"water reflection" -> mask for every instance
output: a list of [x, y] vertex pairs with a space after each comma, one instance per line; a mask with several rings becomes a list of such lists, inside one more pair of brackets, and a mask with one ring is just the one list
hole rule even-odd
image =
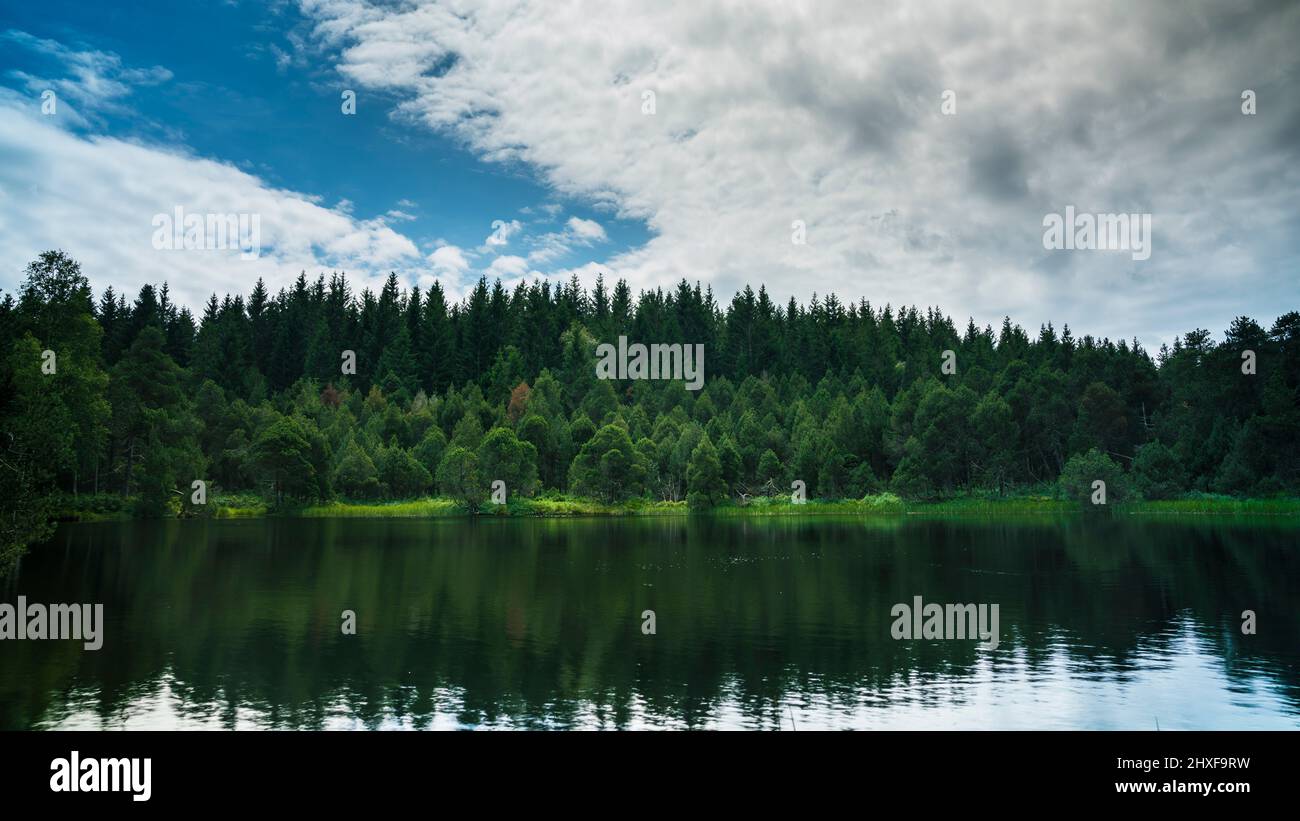
[[[935, 729], [965, 728], [1300, 728], [1300, 622], [1292, 609], [1300, 572], [1295, 523], [1221, 519], [1205, 523], [1120, 519], [929, 520], [910, 518], [866, 520], [345, 520], [113, 523], [62, 527], [51, 543], [32, 551], [0, 599], [105, 603], [105, 648], [86, 654], [77, 642], [0, 642], [0, 727], [73, 728], [682, 727]], [[892, 641], [891, 607], [918, 594], [933, 602], [999, 603], [1001, 644], [993, 652], [971, 641]], [[1242, 636], [1240, 615], [1247, 608], [1257, 613], [1258, 635]], [[340, 635], [340, 613], [357, 613], [358, 635]], [[655, 610], [657, 634], [642, 635], [640, 613]]]

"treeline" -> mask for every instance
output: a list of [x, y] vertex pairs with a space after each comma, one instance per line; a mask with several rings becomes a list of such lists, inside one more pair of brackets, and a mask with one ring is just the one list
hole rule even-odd
[[[379, 292], [353, 292], [344, 274], [306, 278], [272, 296], [260, 279], [248, 295], [212, 296], [199, 319], [171, 300], [167, 287], [144, 286], [132, 301], [108, 288], [96, 300], [76, 261], [54, 250], [28, 265], [19, 293], [0, 300], [0, 422], [5, 545], [21, 543], [48, 515], [51, 494], [117, 493], [131, 498], [142, 515], [163, 515], [189, 503], [192, 479], [205, 479], [214, 490], [259, 492], [279, 505], [289, 500], [402, 498], [437, 492], [477, 504], [499, 478], [513, 495], [555, 490], [612, 502], [636, 497], [682, 499], [702, 507], [805, 483], [809, 497], [853, 497], [888, 489], [912, 499], [1057, 482], [1073, 456], [1079, 481], [1109, 470], [1117, 492], [1159, 497], [1194, 491], [1263, 495], [1296, 492], [1300, 483], [1300, 313], [1288, 312], [1266, 329], [1249, 318], [1236, 318], [1220, 344], [1205, 330], [1192, 330], [1152, 357], [1136, 342], [1081, 337], [1047, 323], [1033, 337], [1006, 318], [998, 331], [969, 322], [962, 331], [937, 310], [844, 303], [832, 294], [782, 306], [746, 287], [724, 309], [698, 284], [631, 294], [627, 284], [522, 283], [512, 290], [482, 280], [462, 302], [449, 302], [440, 286], [403, 290], [393, 273]], [[594, 347], [622, 335], [636, 342], [704, 344], [706, 386], [694, 393], [678, 382], [597, 380]], [[347, 352], [354, 356], [355, 373], [343, 373]]]

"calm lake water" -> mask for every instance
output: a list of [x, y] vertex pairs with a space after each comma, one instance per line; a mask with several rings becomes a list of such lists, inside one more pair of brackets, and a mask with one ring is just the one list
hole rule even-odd
[[[1080, 517], [1002, 520], [879, 519], [301, 520], [133, 522], [67, 525], [25, 557], [17, 573], [0, 582], [0, 602], [99, 602], [105, 609], [104, 647], [87, 653], [78, 641], [0, 641], [0, 728], [881, 728], [1300, 729], [1300, 525], [1236, 519], [1168, 520]], [[999, 645], [994, 651], [969, 640], [908, 641], [891, 639], [891, 608], [919, 594], [926, 602], [999, 604]], [[357, 635], [340, 633], [343, 610], [356, 611]], [[1242, 635], [1241, 612], [1257, 613], [1257, 635]], [[655, 635], [641, 632], [644, 610], [655, 611]]]

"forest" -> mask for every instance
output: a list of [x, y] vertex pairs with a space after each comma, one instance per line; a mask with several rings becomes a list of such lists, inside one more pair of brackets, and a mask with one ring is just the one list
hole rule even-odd
[[[938, 309], [843, 302], [832, 293], [782, 305], [747, 286], [724, 307], [699, 282], [632, 294], [627, 283], [521, 282], [512, 289], [481, 279], [462, 302], [449, 301], [441, 286], [403, 288], [394, 272], [379, 290], [355, 293], [344, 273], [299, 278], [273, 295], [259, 278], [247, 295], [212, 295], [198, 317], [172, 300], [167, 285], [145, 286], [131, 299], [109, 287], [96, 297], [78, 263], [62, 251], [47, 251], [27, 265], [17, 292], [0, 299], [0, 560], [16, 557], [27, 544], [45, 537], [61, 509], [99, 499], [139, 517], [196, 515], [191, 488], [200, 479], [210, 494], [249, 494], [278, 511], [327, 500], [381, 501], [441, 496], [477, 511], [499, 479], [514, 497], [561, 495], [615, 504], [632, 500], [685, 500], [693, 510], [745, 504], [756, 497], [790, 495], [792, 482], [803, 482], [810, 499], [856, 499], [885, 492], [916, 500], [1040, 493], [1077, 497], [1101, 477], [1114, 501], [1217, 494], [1247, 497], [1295, 496], [1300, 489], [1300, 313], [1288, 311], [1267, 327], [1238, 316], [1218, 341], [1209, 330], [1191, 329], [1151, 356], [1137, 341], [1075, 337], [1068, 325], [1042, 324], [1034, 336], [1006, 317], [999, 328], [956, 325]], [[697, 343], [706, 352], [704, 388], [688, 391], [681, 381], [597, 379], [595, 348], [620, 336], [642, 343]]]

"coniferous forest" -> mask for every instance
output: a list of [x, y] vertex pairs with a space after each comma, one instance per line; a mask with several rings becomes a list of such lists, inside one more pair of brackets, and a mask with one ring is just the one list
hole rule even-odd
[[[958, 326], [938, 309], [845, 302], [832, 293], [782, 305], [748, 286], [725, 304], [697, 283], [632, 295], [626, 283], [522, 283], [512, 289], [481, 279], [463, 302], [450, 301], [440, 286], [405, 289], [393, 273], [378, 292], [354, 290], [344, 274], [299, 276], [293, 287], [272, 294], [259, 279], [247, 294], [212, 295], [199, 316], [172, 301], [166, 284], [95, 294], [75, 259], [51, 250], [28, 265], [18, 292], [0, 299], [0, 496], [3, 557], [12, 560], [64, 511], [99, 508], [142, 517], [198, 515], [191, 488], [202, 479], [208, 494], [258, 499], [274, 511], [330, 500], [368, 502], [441, 496], [476, 511], [499, 479], [514, 498], [565, 495], [607, 504], [686, 500], [692, 510], [746, 504], [756, 497], [786, 495], [798, 480], [812, 499], [856, 499], [889, 492], [909, 501], [1024, 494], [1078, 495], [1101, 477], [1116, 501], [1208, 494], [1268, 497], [1300, 492], [1300, 313], [1291, 310], [1266, 324], [1240, 316], [1221, 335], [1193, 328], [1153, 354], [1134, 341], [1099, 339], [1047, 321], [1031, 332], [1007, 318], [999, 327]], [[705, 386], [688, 392], [681, 381], [597, 379], [595, 348], [620, 336], [639, 342], [703, 344]], [[356, 373], [343, 373], [350, 352]]]

